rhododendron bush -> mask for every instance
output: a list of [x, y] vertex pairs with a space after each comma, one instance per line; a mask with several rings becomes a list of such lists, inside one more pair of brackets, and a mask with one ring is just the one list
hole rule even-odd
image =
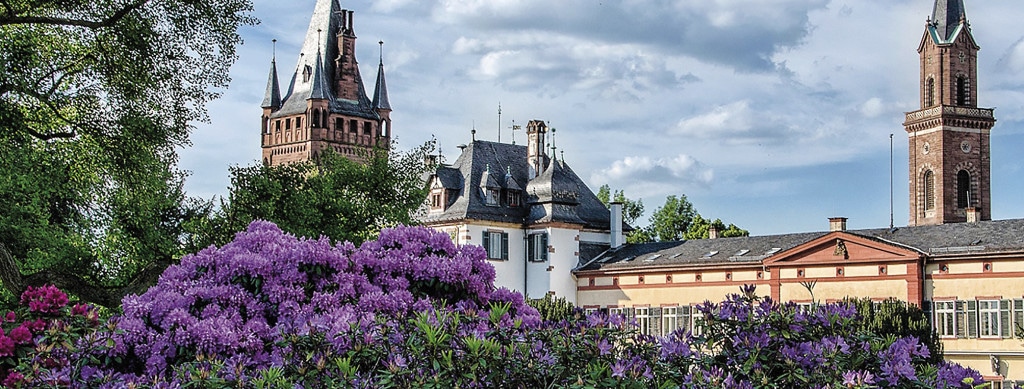
[[0, 340], [0, 377], [8, 387], [235, 387], [239, 388], [422, 387], [514, 387], [687, 387], [815, 387], [826, 388], [915, 387], [962, 388], [981, 382], [978, 373], [953, 364], [927, 364], [928, 349], [914, 338], [888, 338], [853, 330], [857, 312], [848, 304], [824, 305], [806, 312], [756, 296], [752, 286], [718, 304], [706, 303], [698, 309], [705, 314], [700, 336], [680, 331], [660, 339], [642, 335], [625, 318], [598, 313], [587, 316], [578, 311], [556, 321], [543, 321], [518, 293], [493, 287], [495, 274], [480, 246], [455, 246], [446, 234], [424, 228], [402, 227], [382, 231], [378, 240], [357, 246], [291, 237], [268, 222], [254, 222], [230, 244], [188, 256], [164, 273], [157, 284], [142, 295], [124, 298], [122, 314], [105, 319], [91, 306], [68, 305], [67, 296], [55, 288], [31, 288], [22, 296], [23, 307], [6, 315]]

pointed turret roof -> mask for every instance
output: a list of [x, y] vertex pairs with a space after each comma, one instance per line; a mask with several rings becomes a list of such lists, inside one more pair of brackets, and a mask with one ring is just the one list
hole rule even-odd
[[281, 106], [281, 98], [276, 66], [276, 59], [273, 59], [271, 63], [271, 68], [269, 76], [264, 100], [261, 106], [263, 108], [277, 108]]
[[[381, 49], [381, 56], [379, 64], [378, 73], [375, 88], [375, 92], [372, 101], [372, 105], [374, 109], [392, 110], [390, 104], [386, 85], [382, 54], [382, 47]], [[383, 46], [383, 40], [379, 43]]]
[[961, 19], [966, 17], [965, 8], [963, 0], [936, 0], [934, 6], [931, 20], [939, 39], [943, 41], [950, 41], [960, 24]]
[[315, 99], [330, 100], [332, 96], [330, 84], [327, 79], [323, 67], [323, 63], [321, 53], [317, 51], [317, 55], [311, 80], [310, 79], [311, 85], [308, 99]]

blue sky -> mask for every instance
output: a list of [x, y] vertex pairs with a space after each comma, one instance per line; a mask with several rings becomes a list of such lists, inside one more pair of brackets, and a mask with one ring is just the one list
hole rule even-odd
[[[643, 201], [649, 214], [669, 195], [686, 194], [702, 215], [737, 224], [757, 235], [824, 230], [829, 216], [846, 216], [851, 228], [888, 227], [890, 211], [889, 134], [894, 134], [894, 224], [907, 225], [907, 138], [902, 126], [904, 112], [918, 109], [918, 47], [933, 0], [783, 0], [715, 1], [469, 0], [341, 1], [342, 7], [354, 10], [357, 53], [363, 78], [371, 94], [377, 66], [379, 40], [383, 40], [394, 132], [404, 149], [437, 137], [446, 160], [455, 161], [459, 144], [470, 142], [470, 131], [475, 125], [479, 139], [497, 140], [499, 101], [502, 107], [502, 142], [510, 141], [509, 126], [541, 118], [557, 129], [555, 144], [576, 172], [595, 189], [605, 183]], [[230, 87], [209, 107], [210, 123], [196, 123], [191, 147], [181, 150], [181, 167], [191, 172], [185, 190], [204, 199], [227, 194], [229, 165], [254, 165], [260, 156], [259, 120], [274, 39], [278, 39], [277, 51], [280, 76], [285, 80], [296, 61], [315, 1], [254, 0], [259, 26], [245, 28]], [[1024, 155], [1024, 29], [1019, 28], [1024, 9], [1019, 0], [966, 0], [967, 15], [979, 45], [979, 106], [996, 108], [997, 123], [992, 136], [992, 199], [994, 219], [1024, 218]]]

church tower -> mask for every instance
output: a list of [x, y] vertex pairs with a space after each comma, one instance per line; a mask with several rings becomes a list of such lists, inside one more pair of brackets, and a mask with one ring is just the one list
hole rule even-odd
[[977, 54], [980, 48], [973, 37], [967, 18], [963, 0], [936, 0], [931, 18], [927, 22], [918, 50], [920, 57], [920, 109], [906, 114], [904, 125], [909, 137], [909, 187], [910, 213], [909, 226], [930, 225], [982, 220], [991, 220], [990, 187], [990, 132], [995, 123], [994, 109], [978, 108], [977, 77]]
[[362, 161], [368, 152], [375, 148], [389, 149], [391, 140], [391, 108], [384, 80], [383, 61], [380, 62], [374, 101], [367, 96], [355, 56], [354, 11], [341, 9], [337, 0], [317, 0], [298, 60], [283, 94], [278, 80], [276, 58], [272, 59], [261, 120], [261, 142], [264, 165], [276, 165], [314, 159], [328, 149], [355, 161]]

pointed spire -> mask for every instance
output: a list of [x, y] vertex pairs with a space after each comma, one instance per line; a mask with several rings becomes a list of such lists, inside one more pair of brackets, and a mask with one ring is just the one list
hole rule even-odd
[[327, 75], [323, 66], [322, 55], [319, 49], [318, 49], [311, 81], [312, 82], [308, 99], [318, 99], [327, 100], [330, 96], [330, 85], [327, 79]]
[[931, 20], [940, 39], [948, 42], [952, 37], [952, 35], [960, 24], [962, 20], [966, 21], [966, 13], [963, 0], [936, 0], [934, 6]]
[[268, 108], [275, 109], [281, 107], [281, 97], [276, 65], [276, 39], [272, 40], [274, 47], [274, 53], [272, 57], [271, 68], [269, 76], [264, 100], [262, 104], [262, 108]]
[[392, 110], [389, 100], [386, 84], [383, 61], [383, 41], [379, 41], [380, 49], [380, 59], [378, 73], [375, 88], [375, 92], [372, 101], [373, 108], [379, 110]]

